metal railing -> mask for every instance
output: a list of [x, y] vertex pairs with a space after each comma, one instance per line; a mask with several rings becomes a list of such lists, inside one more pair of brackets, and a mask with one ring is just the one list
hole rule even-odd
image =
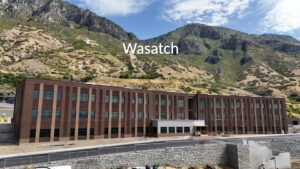
[[59, 152], [51, 153], [46, 153], [35, 155], [27, 155], [15, 157], [7, 158], [0, 158], [0, 168], [4, 168], [18, 166], [29, 166], [35, 164], [47, 163], [55, 161], [67, 160], [95, 156], [99, 156], [109, 154], [122, 153], [140, 151], [147, 150], [164, 149], [170, 147], [176, 147], [193, 146], [199, 143], [192, 140], [185, 140], [183, 141], [158, 142], [149, 143], [133, 144], [119, 146], [105, 147], [88, 149], [69, 151], [68, 150]]

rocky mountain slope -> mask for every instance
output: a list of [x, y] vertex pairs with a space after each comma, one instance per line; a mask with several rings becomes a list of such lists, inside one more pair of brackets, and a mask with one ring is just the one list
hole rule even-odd
[[[102, 83], [126, 87], [187, 92], [194, 93], [198, 92], [205, 93], [240, 94], [268, 96], [281, 96], [287, 98], [290, 113], [300, 113], [299, 103], [300, 99], [300, 41], [288, 36], [268, 34], [262, 35], [252, 35], [228, 29], [197, 24], [190, 24], [164, 35], [144, 41], [138, 40], [135, 35], [127, 32], [114, 23], [87, 10], [83, 10], [66, 2], [59, 0], [0, 0], [0, 84], [0, 90], [12, 89], [24, 77], [32, 77]], [[179, 55], [126, 55], [123, 50], [122, 42], [136, 41], [145, 44], [168, 44], [172, 41], [179, 46]]]

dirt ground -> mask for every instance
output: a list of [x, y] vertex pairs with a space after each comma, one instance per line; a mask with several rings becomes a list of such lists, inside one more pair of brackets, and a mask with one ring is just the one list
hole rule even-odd
[[292, 169], [300, 169], [300, 159], [294, 159], [290, 162], [292, 162]]

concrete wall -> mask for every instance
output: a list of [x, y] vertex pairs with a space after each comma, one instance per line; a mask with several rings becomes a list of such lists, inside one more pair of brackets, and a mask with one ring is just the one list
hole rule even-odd
[[182, 164], [193, 165], [206, 164], [222, 166], [227, 166], [232, 167], [238, 169], [249, 169], [249, 150], [248, 146], [238, 145], [216, 144], [201, 144], [194, 146], [171, 148], [152, 150], [141, 151], [125, 153], [110, 154], [106, 155], [97, 156], [93, 158], [79, 159], [75, 160], [52, 162], [51, 164], [52, 166], [59, 165], [71, 165], [73, 169], [83, 169], [106, 168], [117, 168], [121, 166], [140, 166], [160, 164], [166, 164], [177, 165]]

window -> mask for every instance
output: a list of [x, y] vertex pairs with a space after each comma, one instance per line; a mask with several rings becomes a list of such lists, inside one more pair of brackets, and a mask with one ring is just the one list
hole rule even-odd
[[135, 112], [132, 112], [131, 115], [131, 119], [135, 119]]
[[36, 99], [40, 98], [39, 97], [39, 90], [37, 89], [35, 89], [33, 94], [33, 98]]
[[40, 138], [50, 137], [50, 134], [51, 130], [49, 129], [40, 129]]
[[48, 109], [43, 109], [42, 112], [42, 118], [51, 118], [52, 116], [52, 110]]
[[159, 113], [157, 112], [155, 112], [155, 118], [158, 119], [159, 117]]
[[138, 119], [143, 119], [143, 112], [138, 112]]
[[143, 127], [138, 127], [138, 133], [141, 134], [143, 133]]
[[57, 100], [61, 100], [62, 98], [62, 91], [58, 91], [57, 94]]
[[112, 112], [112, 119], [118, 119], [119, 115], [119, 113], [117, 112]]
[[146, 119], [149, 119], [149, 112], [146, 112]]
[[111, 130], [111, 134], [114, 135], [118, 134], [118, 128], [112, 128]]
[[95, 103], [96, 97], [96, 96], [97, 95], [93, 94], [91, 99], [93, 103], [94, 101]]
[[161, 99], [161, 105], [166, 105], [166, 100], [165, 99]]
[[95, 112], [93, 111], [91, 111], [91, 118], [95, 118]]
[[32, 109], [32, 118], [37, 118], [37, 109]]
[[275, 103], [274, 105], [274, 109], [278, 109], [278, 104]]
[[94, 128], [90, 128], [90, 135], [93, 136], [94, 134]]
[[190, 127], [184, 127], [184, 133], [190, 133]]
[[60, 118], [61, 116], [61, 110], [56, 110], [56, 118]]
[[217, 116], [217, 120], [222, 120], [222, 114], [218, 113]]
[[105, 103], [109, 103], [110, 99], [110, 96], [106, 95], [105, 98]]
[[59, 129], [55, 129], [54, 132], [54, 137], [59, 137]]
[[71, 113], [71, 117], [74, 118], [76, 118], [76, 112], [73, 110]]
[[179, 100], [179, 107], [184, 107], [184, 100]]
[[144, 99], [139, 97], [138, 100], [138, 104], [143, 104], [144, 101], [142, 100]]
[[87, 129], [85, 128], [79, 128], [78, 131], [78, 136], [86, 136], [87, 134]]
[[77, 93], [72, 93], [72, 101], [76, 101], [77, 99]]
[[132, 97], [132, 101], [131, 99], [132, 104], [135, 104], [135, 99], [133, 95]]
[[221, 108], [221, 102], [217, 101], [216, 104], [216, 108]]
[[109, 117], [109, 113], [107, 112], [105, 112], [105, 119], [108, 119]]
[[260, 107], [260, 103], [256, 103], [256, 109], [259, 109]]
[[172, 114], [173, 113], [169, 112], [169, 119], [172, 119]]
[[70, 130], [70, 134], [71, 138], [73, 136], [75, 136], [75, 130], [76, 129], [72, 128]]
[[52, 100], [53, 98], [53, 91], [44, 91], [44, 99], [47, 100]]
[[236, 108], [240, 108], [241, 107], [241, 103], [240, 102], [236, 102]]
[[206, 118], [206, 116], [203, 112], [200, 116], [200, 120], [205, 120]]
[[125, 102], [125, 96], [122, 96], [122, 104], [126, 103]]
[[171, 98], [169, 98], [168, 103], [169, 107], [170, 106], [172, 102]]
[[206, 102], [202, 101], [200, 103], [200, 109], [203, 110], [205, 109], [205, 103]]
[[87, 102], [89, 98], [89, 94], [81, 94], [80, 97], [80, 101], [86, 102], [86, 100]]
[[183, 127], [176, 127], [177, 133], [183, 133]]
[[121, 119], [124, 119], [125, 117], [125, 112], [121, 112]]
[[166, 112], [162, 112], [161, 115], [161, 119], [167, 119], [167, 117]]
[[167, 133], [167, 127], [161, 127], [161, 133]]
[[79, 113], [79, 118], [88, 118], [88, 111], [82, 111], [82, 109]]
[[30, 132], [30, 136], [28, 137], [32, 138], [35, 138], [36, 132], [36, 130], [35, 129], [31, 129]]
[[115, 103], [119, 103], [119, 96], [114, 95], [113, 98], [112, 102]]
[[169, 133], [175, 133], [175, 127], [169, 127]]
[[180, 112], [179, 115], [179, 119], [181, 119], [181, 120], [185, 119], [185, 114], [182, 112]]

